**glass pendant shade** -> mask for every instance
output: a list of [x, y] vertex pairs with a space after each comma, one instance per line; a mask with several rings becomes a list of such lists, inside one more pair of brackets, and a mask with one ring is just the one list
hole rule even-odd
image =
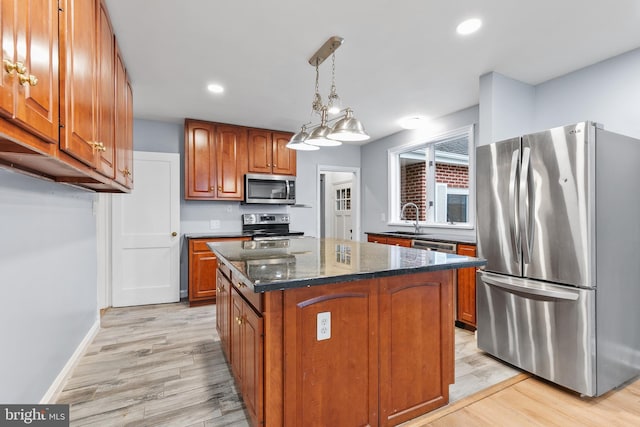
[[343, 144], [339, 141], [327, 138], [327, 135], [331, 132], [331, 128], [325, 125], [320, 125], [311, 132], [308, 137], [305, 141], [306, 144], [308, 144], [320, 147], [321, 146], [338, 146]]
[[310, 151], [319, 150], [318, 146], [308, 144], [305, 142], [309, 135], [308, 135], [304, 126], [303, 126], [300, 132], [294, 134], [286, 146], [287, 148], [296, 150], [305, 151]]
[[345, 141], [364, 141], [369, 139], [370, 137], [366, 132], [362, 123], [353, 116], [353, 112], [349, 107], [346, 111], [345, 117], [337, 121], [330, 133], [326, 135], [327, 138]]

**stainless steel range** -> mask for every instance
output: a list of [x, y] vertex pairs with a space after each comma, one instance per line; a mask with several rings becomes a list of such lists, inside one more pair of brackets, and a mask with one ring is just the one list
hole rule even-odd
[[290, 217], [288, 214], [268, 213], [256, 213], [252, 214], [242, 214], [242, 234], [251, 236], [253, 240], [257, 241], [262, 240], [276, 240], [284, 238], [293, 238], [303, 236], [304, 232], [292, 231], [289, 229], [290, 221]]

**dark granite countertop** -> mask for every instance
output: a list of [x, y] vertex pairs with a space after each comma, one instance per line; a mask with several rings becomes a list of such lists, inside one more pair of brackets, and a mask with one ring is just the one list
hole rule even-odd
[[422, 240], [446, 242], [451, 243], [476, 244], [476, 239], [473, 237], [449, 235], [438, 233], [410, 234], [404, 232], [384, 231], [377, 232], [365, 232], [366, 235], [370, 234], [417, 240]]
[[438, 252], [372, 243], [306, 237], [302, 238], [267, 241], [235, 241], [207, 243], [218, 257], [219, 261], [227, 265], [241, 281], [256, 292], [261, 292], [382, 277], [433, 271], [483, 266], [487, 262], [482, 259]]

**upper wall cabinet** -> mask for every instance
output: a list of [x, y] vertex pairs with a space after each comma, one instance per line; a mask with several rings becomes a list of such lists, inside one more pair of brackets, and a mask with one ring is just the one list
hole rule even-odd
[[116, 165], [115, 180], [129, 188], [133, 188], [133, 144], [132, 135], [133, 111], [131, 86], [127, 78], [125, 66], [120, 54], [117, 44], [115, 45], [115, 71], [116, 75], [115, 88], [115, 131]]
[[58, 0], [2, 0], [0, 9], [2, 29], [0, 36], [2, 40], [2, 78], [0, 88], [0, 114], [13, 124], [34, 134], [48, 143], [58, 143], [58, 129]]
[[[0, 164], [33, 175], [98, 191], [128, 192], [132, 183], [132, 176], [116, 180], [116, 169], [132, 171], [126, 159], [131, 153], [133, 117], [126, 108], [131, 106], [130, 86], [120, 84], [117, 90], [116, 49], [114, 35], [105, 4], [102, 0], [2, 0], [0, 10], [3, 76], [0, 87]], [[119, 133], [124, 119], [124, 131], [116, 137], [116, 101], [125, 105], [125, 113], [118, 125]], [[122, 143], [124, 152], [118, 152]], [[125, 64], [118, 64], [123, 70]]]
[[285, 147], [293, 134], [282, 132], [273, 132], [268, 130], [258, 129], [250, 129], [248, 136], [248, 171], [252, 173], [264, 173], [282, 175], [296, 175], [296, 151]]
[[185, 199], [206, 200], [243, 200], [244, 195], [243, 188], [244, 175], [247, 170], [247, 131], [246, 127], [186, 119], [185, 124]]

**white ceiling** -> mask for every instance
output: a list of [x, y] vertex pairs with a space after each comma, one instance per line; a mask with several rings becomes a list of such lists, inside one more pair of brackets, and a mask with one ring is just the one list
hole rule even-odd
[[[135, 118], [180, 122], [186, 117], [296, 132], [310, 117], [315, 71], [306, 60], [333, 34], [346, 39], [336, 53], [336, 85], [343, 102], [352, 107], [374, 140], [401, 130], [396, 121], [406, 115], [422, 114], [434, 118], [478, 104], [478, 76], [494, 71], [530, 84], [537, 84], [640, 46], [640, 0], [324, 0], [106, 0], [116, 35], [133, 85]], [[470, 17], [481, 17], [484, 26], [474, 36], [461, 37], [454, 32], [458, 22]], [[320, 66], [320, 90], [325, 101], [330, 83], [331, 59]], [[224, 85], [225, 93], [215, 96], [205, 89], [213, 81]]]

